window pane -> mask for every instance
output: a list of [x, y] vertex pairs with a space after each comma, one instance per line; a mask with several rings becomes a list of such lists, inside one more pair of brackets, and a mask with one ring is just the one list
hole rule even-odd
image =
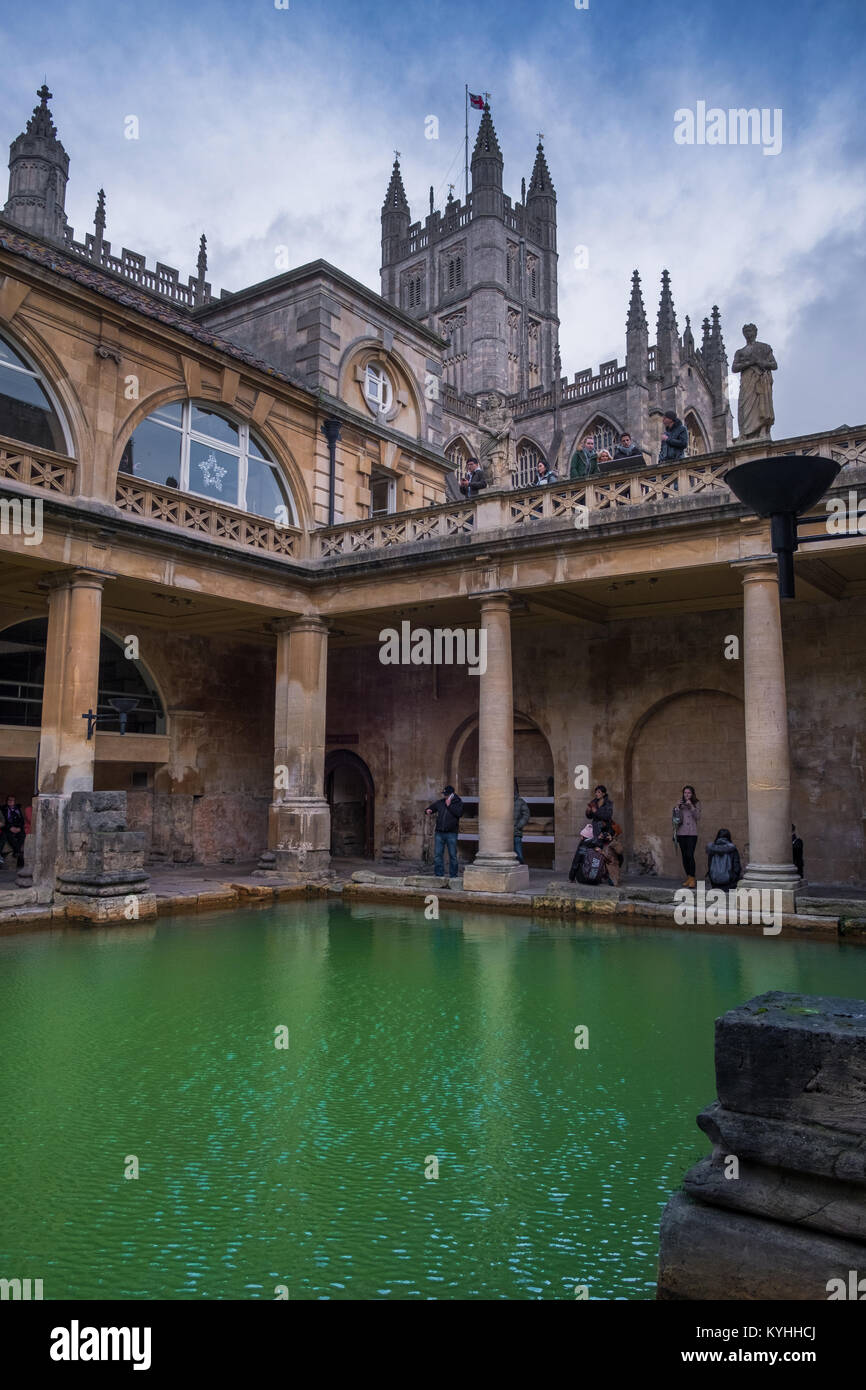
[[35, 376], [8, 367], [0, 360], [0, 434], [39, 447], [67, 453], [59, 421], [47, 396]]
[[248, 453], [257, 458], [268, 460], [270, 456], [259, 444], [250, 433], [249, 440]]
[[272, 467], [250, 456], [248, 460], [248, 474], [246, 496], [247, 511], [259, 516], [266, 517], [275, 523], [293, 525], [294, 521], [292, 509]]
[[163, 406], [154, 412], [151, 418], [162, 421], [180, 428], [183, 422], [183, 402], [174, 402]]
[[0, 338], [0, 362], [6, 362], [29, 370], [26, 363], [1, 336]]
[[181, 437], [180, 433], [167, 428], [151, 419], [146, 419], [135, 431], [124, 451], [120, 466], [121, 472], [162, 485], [178, 486], [180, 477]]
[[239, 443], [238, 430], [234, 424], [215, 412], [207, 410], [199, 406], [193, 405], [191, 411], [191, 429], [219, 441], [238, 447]]
[[233, 506], [238, 504], [238, 477], [239, 461], [238, 457], [193, 439], [190, 444], [189, 487], [190, 491]]

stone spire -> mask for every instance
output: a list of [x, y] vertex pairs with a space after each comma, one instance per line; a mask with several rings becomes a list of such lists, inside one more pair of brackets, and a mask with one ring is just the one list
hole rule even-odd
[[686, 359], [690, 361], [695, 359], [695, 340], [690, 325], [690, 319], [687, 314], [685, 321], [686, 325], [682, 338], [683, 354]]
[[101, 259], [106, 223], [106, 204], [104, 188], [99, 188], [94, 219], [93, 254], [97, 261]]
[[678, 334], [678, 327], [671, 290], [669, 273], [666, 268], [662, 273], [662, 286], [657, 319], [657, 330], [659, 338], [663, 332], [672, 332]]
[[635, 269], [632, 275], [632, 285], [627, 318], [627, 331], [643, 330], [647, 332], [648, 326], [642, 294], [639, 272]]
[[721, 329], [719, 306], [713, 305], [711, 321], [704, 319], [702, 350], [702, 364], [707, 375], [713, 398], [713, 413], [712, 432], [713, 448], [720, 449], [730, 446], [732, 439], [732, 416], [729, 403], [728, 362]]
[[399, 161], [399, 152], [396, 152], [390, 180], [381, 212], [381, 248], [383, 275], [382, 284], [382, 295], [393, 303], [398, 303], [399, 284], [396, 270], [385, 273], [385, 268], [391, 266], [400, 259], [408, 236], [411, 218], [410, 210], [403, 183]]
[[51, 240], [65, 241], [67, 230], [65, 196], [69, 165], [69, 158], [58, 138], [48, 103], [53, 95], [44, 83], [37, 93], [41, 103], [33, 110], [25, 131], [10, 145], [8, 198], [4, 208], [4, 216], [27, 232]]
[[206, 236], [203, 232], [200, 238], [199, 249], [197, 260], [197, 265], [198, 279], [203, 282], [206, 277], [208, 263], [207, 258], [207, 243]]
[[556, 197], [540, 136], [535, 161], [525, 204], [528, 216], [539, 225], [541, 244], [550, 249], [555, 249], [556, 235]]
[[485, 103], [471, 160], [471, 177], [473, 216], [490, 215], [502, 218], [504, 214], [503, 173], [503, 159], [490, 113], [489, 105]]
[[[628, 382], [646, 385], [648, 366], [648, 324], [641, 289], [639, 271], [635, 269], [632, 275], [631, 291], [626, 326], [626, 361]], [[636, 414], [636, 399], [630, 402], [631, 413]]]
[[395, 157], [389, 184], [382, 210], [383, 216], [388, 212], [404, 212], [408, 215], [410, 211], [402, 179], [399, 158]]
[[[657, 319], [657, 350], [656, 367], [662, 374], [662, 387], [672, 388], [676, 386], [680, 361], [680, 342], [677, 322], [671, 290], [669, 272], [665, 269], [662, 274], [662, 286]], [[676, 402], [672, 399], [664, 401], [666, 405], [674, 406]]]

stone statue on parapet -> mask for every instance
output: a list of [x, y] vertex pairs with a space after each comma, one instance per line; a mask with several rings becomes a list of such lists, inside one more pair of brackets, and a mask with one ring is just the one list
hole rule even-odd
[[757, 327], [753, 324], [747, 324], [742, 328], [747, 345], [738, 349], [733, 358], [732, 370], [740, 375], [740, 386], [738, 406], [738, 441], [769, 439], [774, 417], [772, 373], [777, 369], [777, 363], [770, 345], [757, 341]]
[[495, 488], [507, 488], [511, 486], [512, 453], [511, 440], [512, 416], [506, 405], [506, 399], [499, 391], [488, 391], [485, 404], [480, 410], [478, 423], [481, 431], [489, 437], [481, 445], [479, 456], [490, 483]]

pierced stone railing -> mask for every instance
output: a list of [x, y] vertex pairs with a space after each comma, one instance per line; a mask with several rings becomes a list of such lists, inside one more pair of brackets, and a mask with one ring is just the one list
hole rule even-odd
[[315, 532], [313, 538], [315, 556], [323, 559], [350, 554], [363, 553], [426, 540], [440, 540], [473, 533], [476, 527], [476, 508], [473, 503], [440, 506], [410, 511], [360, 523], [347, 523]]
[[216, 541], [270, 554], [298, 558], [302, 533], [298, 528], [278, 525], [264, 518], [168, 488], [120, 474], [116, 486], [116, 505], [124, 513], [208, 537]]
[[724, 480], [725, 472], [748, 457], [779, 454], [828, 455], [843, 465], [866, 465], [866, 426], [759, 444], [684, 459], [668, 464], [609, 471], [583, 479], [501, 492], [488, 490], [469, 502], [450, 503], [361, 522], [350, 522], [315, 532], [311, 539], [313, 559], [375, 552], [424, 541], [443, 541], [455, 536], [479, 534], [553, 519], [574, 522], [578, 509], [586, 509], [590, 522], [593, 517], [605, 521], [619, 514], [625, 519], [630, 509], [651, 504], [672, 503], [705, 494], [710, 502], [734, 502]]
[[24, 444], [0, 436], [0, 481], [5, 479], [52, 493], [68, 496], [74, 495], [77, 470], [76, 460], [54, 452]]

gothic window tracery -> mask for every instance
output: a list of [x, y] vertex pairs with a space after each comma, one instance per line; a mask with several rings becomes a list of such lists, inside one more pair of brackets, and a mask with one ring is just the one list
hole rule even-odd
[[516, 467], [512, 474], [512, 483], [514, 488], [520, 488], [532, 486], [535, 482], [539, 462], [543, 460], [544, 456], [536, 444], [528, 439], [524, 439], [519, 443], [516, 454]]

